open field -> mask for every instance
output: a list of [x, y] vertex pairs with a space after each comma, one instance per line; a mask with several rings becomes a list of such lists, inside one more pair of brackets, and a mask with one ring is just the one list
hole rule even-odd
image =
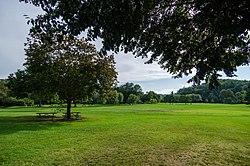
[[36, 112], [49, 112], [52, 108], [42, 107], [43, 108], [22, 107], [0, 108], [0, 165], [112, 165], [250, 165], [250, 107], [246, 105], [201, 104], [195, 104], [189, 105], [179, 104], [173, 105], [167, 104], [143, 105], [97, 106], [89, 106], [73, 108], [73, 111], [77, 111], [81, 112], [82, 120], [65, 122], [66, 121], [38, 121], [36, 117]]

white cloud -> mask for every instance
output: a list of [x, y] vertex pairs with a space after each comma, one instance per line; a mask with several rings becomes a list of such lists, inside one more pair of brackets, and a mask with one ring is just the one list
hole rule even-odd
[[[151, 64], [146, 64], [144, 63], [148, 60], [146, 58], [142, 59], [141, 57], [135, 58], [135, 57], [132, 53], [128, 53], [126, 54], [122, 52], [120, 52], [116, 54], [112, 52], [108, 52], [108, 54], [114, 54], [115, 56], [116, 66], [116, 70], [118, 73], [118, 81], [122, 83], [125, 82], [143, 81], [147, 81], [164, 78], [170, 78], [173, 76], [164, 70], [162, 69], [161, 69], [159, 65], [155, 63]], [[90, 43], [94, 44], [98, 51], [99, 50], [100, 50], [102, 46], [102, 41], [99, 37], [97, 40], [93, 42], [93, 41]], [[83, 33], [82, 36], [86, 36], [86, 33]]]
[[154, 91], [158, 94], [171, 94], [171, 92], [175, 93], [180, 89], [168, 89], [164, 90], [162, 90], [156, 91], [158, 90]]
[[15, 0], [11, 0], [7, 1], [1, 0], [0, 3], [0, 25], [1, 23], [0, 30], [0, 60], [0, 78], [6, 78], [11, 73], [23, 68], [23, 64], [25, 60], [24, 51], [24, 43], [26, 42], [26, 38], [28, 34], [30, 26], [27, 25], [27, 21], [23, 15], [26, 14], [34, 18], [37, 14], [42, 13], [41, 9], [32, 5], [19, 2]]
[[167, 72], [159, 67], [159, 65], [155, 63], [151, 64], [145, 64], [146, 59], [138, 58], [134, 58], [134, 57], [131, 53], [127, 54], [118, 53], [120, 54], [116, 55], [115, 54], [116, 66], [117, 70], [119, 74], [118, 76], [118, 80], [121, 82], [141, 81], [146, 81], [164, 78], [170, 78], [173, 76]]

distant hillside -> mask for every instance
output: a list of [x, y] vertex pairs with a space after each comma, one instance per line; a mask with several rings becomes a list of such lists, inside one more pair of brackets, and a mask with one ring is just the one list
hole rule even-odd
[[183, 88], [179, 90], [178, 90], [177, 94], [183, 95], [192, 94], [197, 94], [201, 95], [202, 99], [203, 102], [220, 103], [244, 103], [249, 81], [236, 80], [226, 79], [222, 79], [224, 80], [220, 80], [221, 86], [218, 87], [214, 89], [209, 89], [208, 85], [206, 84], [199, 85], [194, 87]]

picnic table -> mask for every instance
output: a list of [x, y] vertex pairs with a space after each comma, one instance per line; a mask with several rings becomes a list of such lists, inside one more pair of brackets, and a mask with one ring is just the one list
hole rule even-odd
[[46, 117], [51, 117], [53, 121], [55, 117], [55, 114], [58, 114], [54, 112], [37, 112], [39, 113], [35, 113], [38, 114], [39, 119], [40, 118], [46, 118], [44, 117], [48, 118]]
[[[71, 112], [70, 115], [71, 113], [71, 117], [78, 119], [80, 119], [80, 112]], [[62, 113], [65, 115], [63, 115], [66, 119], [67, 115], [67, 112]]]

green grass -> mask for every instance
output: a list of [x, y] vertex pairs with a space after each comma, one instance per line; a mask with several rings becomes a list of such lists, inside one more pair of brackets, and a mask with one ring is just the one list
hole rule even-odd
[[22, 107], [0, 108], [0, 165], [92, 165], [249, 165], [250, 161], [250, 107], [246, 105], [201, 104], [194, 104], [190, 105], [180, 104], [173, 105], [165, 104], [158, 104], [154, 105], [138, 105], [104, 106], [98, 105], [73, 108], [73, 111], [80, 111], [83, 119], [79, 121], [58, 121], [54, 122], [50, 121], [37, 121], [35, 112], [46, 112], [51, 111], [51, 108], [38, 108]]

